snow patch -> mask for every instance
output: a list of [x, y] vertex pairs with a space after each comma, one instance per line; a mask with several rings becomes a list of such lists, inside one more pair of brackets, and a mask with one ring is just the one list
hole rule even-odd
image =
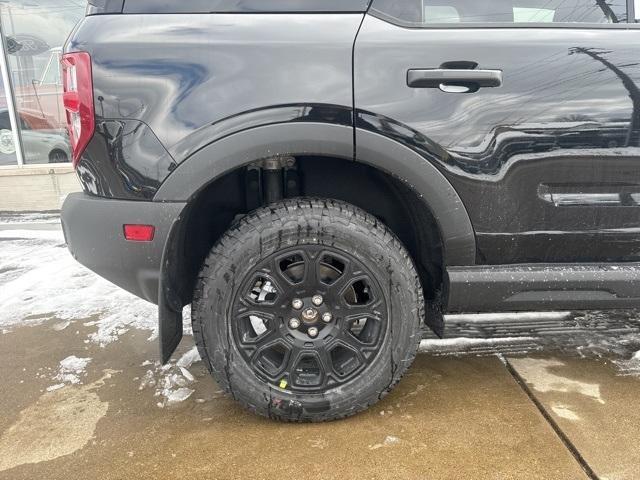
[[81, 358], [74, 356], [69, 356], [60, 362], [58, 373], [52, 378], [62, 383], [51, 386], [46, 391], [53, 391], [60, 388], [68, 384], [76, 385], [81, 383], [81, 376], [86, 376], [86, 368], [92, 359], [90, 358]]
[[166, 399], [166, 404], [169, 405], [185, 401], [194, 393], [194, 390], [186, 387], [182, 387], [174, 390], [171, 390], [164, 394]]
[[53, 325], [52, 328], [55, 331], [61, 331], [66, 329], [72, 322], [70, 320], [66, 320], [68, 321], [59, 322]]
[[469, 314], [457, 314], [445, 316], [446, 321], [473, 323], [504, 321], [532, 321], [545, 320], [549, 321], [556, 320], [562, 320], [572, 316], [572, 312], [508, 312], [506, 313], [491, 313]]
[[47, 387], [46, 391], [49, 392], [55, 391], [65, 387], [65, 385], [64, 383], [60, 383], [58, 384], [57, 384]]
[[[148, 369], [140, 382], [139, 390], [144, 390], [148, 388], [154, 388], [154, 396], [159, 397], [157, 404], [158, 408], [162, 408], [180, 403], [188, 399], [193, 394], [195, 390], [190, 388], [197, 380], [189, 370], [192, 365], [200, 360], [196, 346], [180, 357], [177, 361], [171, 360], [167, 365], [162, 365], [158, 362], [155, 363], [153, 369]], [[149, 365], [149, 363], [145, 362], [143, 363]]]
[[401, 439], [395, 436], [387, 435], [389, 436], [386, 436], [382, 443], [378, 443], [373, 445], [369, 445], [369, 449], [372, 450], [376, 450], [380, 448], [393, 446], [397, 445], [401, 443]]
[[401, 440], [397, 437], [393, 436], [387, 436], [384, 441], [383, 444], [386, 445], [395, 445], [399, 443], [400, 443]]
[[181, 357], [177, 362], [177, 366], [187, 368], [191, 367], [192, 364], [197, 362], [201, 360], [197, 347], [194, 347], [183, 355]]
[[[0, 324], [4, 333], [13, 326], [37, 325], [55, 318], [57, 322], [52, 328], [56, 330], [64, 330], [74, 320], [90, 319], [84, 326], [96, 326], [96, 331], [89, 336], [88, 341], [103, 346], [110, 344], [132, 328], [150, 331], [150, 340], [157, 338], [158, 323], [156, 306], [134, 296], [93, 273], [74, 260], [66, 248], [61, 230], [17, 230], [0, 230], [2, 245], [0, 252]], [[185, 334], [191, 334], [190, 319], [190, 310], [186, 307], [184, 311]]]
[[637, 351], [631, 358], [627, 360], [615, 360], [614, 362], [617, 367], [622, 375], [629, 375], [640, 376], [640, 351]]
[[419, 347], [419, 352], [424, 353], [428, 353], [452, 350], [466, 349], [472, 347], [484, 347], [516, 344], [534, 341], [537, 340], [533, 337], [514, 337], [492, 338], [473, 338], [460, 337], [448, 339], [432, 339], [422, 340]]
[[13, 213], [5, 214], [0, 217], [0, 225], [12, 225], [14, 224], [19, 225], [27, 223], [34, 224], [60, 224], [60, 215], [56, 213], [21, 213], [11, 214]]

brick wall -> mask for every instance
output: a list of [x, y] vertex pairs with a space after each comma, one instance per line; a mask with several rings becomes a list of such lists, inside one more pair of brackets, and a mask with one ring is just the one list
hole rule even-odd
[[80, 186], [75, 173], [71, 166], [62, 166], [34, 165], [21, 168], [13, 167], [0, 167], [0, 211], [42, 211], [59, 210], [67, 194], [73, 192], [80, 191]]

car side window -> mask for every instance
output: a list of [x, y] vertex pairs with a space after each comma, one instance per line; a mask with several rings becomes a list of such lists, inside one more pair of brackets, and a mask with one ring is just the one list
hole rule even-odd
[[488, 1], [470, 0], [374, 0], [372, 10], [393, 22], [413, 26], [427, 26], [435, 24], [501, 23], [526, 24], [551, 23], [575, 23], [606, 24], [627, 22], [627, 9], [626, 0], [492, 0]]
[[5, 108], [5, 110], [0, 111], [0, 130], [11, 130], [11, 125], [8, 112]]

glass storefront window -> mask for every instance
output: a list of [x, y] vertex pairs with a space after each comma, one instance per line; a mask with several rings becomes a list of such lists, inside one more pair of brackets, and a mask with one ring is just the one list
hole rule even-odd
[[[85, 2], [76, 0], [16, 0], [0, 2], [0, 19], [7, 49], [7, 63], [13, 86], [15, 106], [17, 112], [24, 164], [61, 163], [69, 162], [71, 157], [68, 138], [65, 126], [65, 115], [62, 103], [62, 86], [60, 60], [63, 45], [69, 33], [84, 14]], [[2, 136], [0, 130], [0, 157], [1, 155]], [[0, 110], [0, 124], [2, 121], [2, 110]]]
[[13, 166], [17, 165], [17, 160], [16, 147], [11, 122], [7, 101], [8, 98], [2, 78], [0, 76], [0, 166]]

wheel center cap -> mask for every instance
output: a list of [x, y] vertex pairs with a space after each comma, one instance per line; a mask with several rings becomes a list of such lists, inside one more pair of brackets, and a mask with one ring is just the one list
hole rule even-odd
[[302, 317], [305, 322], [314, 322], [317, 320], [318, 316], [318, 311], [312, 308], [308, 308], [302, 311]]

